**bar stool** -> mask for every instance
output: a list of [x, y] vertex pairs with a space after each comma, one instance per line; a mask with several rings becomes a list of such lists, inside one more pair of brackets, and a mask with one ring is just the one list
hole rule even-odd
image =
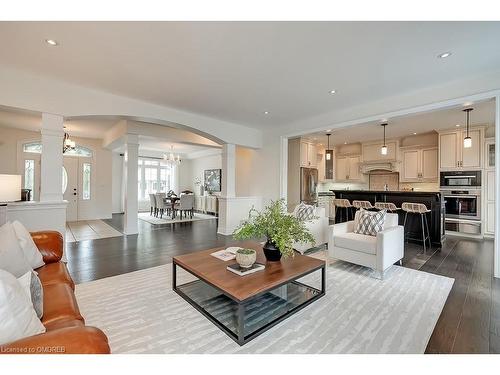
[[394, 204], [395, 203], [387, 202], [376, 202], [374, 206], [376, 208], [374, 209], [382, 210], [384, 209], [388, 211], [389, 212], [394, 213], [401, 209]]
[[[430, 234], [429, 227], [428, 229], [427, 213], [431, 212], [426, 206], [425, 204], [417, 203], [404, 202], [402, 205], [402, 209], [405, 213], [404, 226], [406, 231], [406, 224], [408, 213], [413, 214], [419, 214], [421, 218], [422, 238], [424, 250], [424, 254], [426, 254], [426, 240], [429, 239], [429, 247], [432, 247], [431, 243]], [[407, 239], [420, 240], [415, 238], [405, 238]], [[427, 237], [425, 234], [425, 229], [427, 229]], [[409, 232], [405, 232], [405, 236]], [[424, 225], [424, 220], [425, 222], [425, 228]]]
[[[352, 207], [353, 207], [348, 199], [335, 199], [334, 198], [333, 203], [335, 207], [335, 218], [336, 220], [337, 208], [344, 208], [346, 212], [347, 217], [347, 221], [349, 221], [349, 212]], [[341, 210], [341, 220], [343, 219], [342, 212]]]
[[373, 206], [372, 206], [371, 202], [367, 201], [354, 200], [352, 204], [358, 210], [362, 208], [365, 209], [372, 209], [375, 207]]

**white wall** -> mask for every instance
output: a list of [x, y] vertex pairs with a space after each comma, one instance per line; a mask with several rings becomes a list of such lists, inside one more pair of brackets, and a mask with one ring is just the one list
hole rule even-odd
[[[101, 147], [102, 140], [94, 139], [73, 137], [72, 139], [78, 144], [89, 148], [94, 151], [93, 176], [91, 183], [92, 199], [91, 204], [81, 211], [82, 219], [96, 219], [111, 218], [112, 208], [112, 160], [110, 151]], [[22, 144], [25, 141], [39, 140], [41, 137], [40, 133], [5, 127], [0, 127], [0, 173], [17, 174], [23, 174], [22, 165], [19, 164], [18, 144]]]
[[[222, 169], [222, 157], [220, 153], [216, 155], [212, 155], [189, 160], [189, 162], [182, 166], [182, 171], [180, 172], [180, 176], [184, 176], [180, 180], [185, 185], [179, 185], [181, 191], [187, 189], [192, 191], [196, 194], [199, 194], [200, 190], [199, 186], [195, 185], [194, 181], [196, 177], [199, 177], [203, 184], [204, 178], [204, 171], [208, 169]], [[216, 193], [214, 194], [218, 195], [221, 193]]]
[[114, 152], [112, 154], [112, 181], [111, 185], [112, 193], [112, 213], [122, 213], [123, 211], [122, 181], [123, 177], [123, 157], [120, 153]]

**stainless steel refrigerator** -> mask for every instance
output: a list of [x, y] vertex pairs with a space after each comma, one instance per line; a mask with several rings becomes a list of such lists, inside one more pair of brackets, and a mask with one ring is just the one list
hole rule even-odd
[[314, 168], [303, 168], [303, 166], [300, 170], [301, 175], [300, 184], [300, 201], [309, 204], [316, 204], [317, 202], [318, 173], [318, 170]]

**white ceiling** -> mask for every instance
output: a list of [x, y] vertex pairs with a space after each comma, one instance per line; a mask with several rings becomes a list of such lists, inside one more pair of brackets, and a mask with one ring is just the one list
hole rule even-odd
[[[399, 138], [416, 135], [414, 133], [421, 134], [444, 129], [457, 128], [456, 125], [465, 126], [465, 114], [463, 111], [464, 107], [457, 107], [448, 109], [395, 118], [388, 119], [388, 125], [386, 128], [386, 138]], [[380, 121], [362, 124], [342, 129], [335, 130], [331, 132], [330, 145], [336, 145], [346, 143], [352, 143], [379, 140], [383, 139], [383, 131]], [[470, 114], [470, 122], [471, 126], [478, 125], [493, 125], [495, 118], [495, 102], [492, 100], [471, 104], [473, 110]], [[326, 145], [327, 139], [326, 132], [318, 132], [305, 135], [318, 143], [322, 143]]]
[[[116, 124], [118, 119], [114, 118], [96, 117], [91, 118], [66, 120], [64, 123], [67, 131], [71, 136], [87, 138], [94, 138], [98, 139], [102, 138], [106, 131]], [[16, 128], [31, 131], [40, 131], [41, 125], [41, 114], [33, 112], [14, 110], [0, 107], [0, 126]]]
[[[496, 70], [500, 68], [500, 49], [498, 45], [500, 22], [100, 22], [0, 22], [1, 64], [27, 70], [95, 88], [258, 128], [287, 124], [314, 116], [382, 98]], [[52, 48], [43, 41], [48, 37], [57, 40], [61, 45]], [[447, 50], [453, 53], [448, 59], [437, 59], [437, 55]], [[331, 89], [339, 91], [334, 95], [328, 94]]]
[[[73, 137], [102, 139], [107, 130], [113, 127], [118, 120], [117, 118], [95, 117], [90, 118], [65, 120], [64, 124], [67, 132]], [[41, 125], [41, 114], [33, 112], [15, 110], [0, 107], [0, 127], [7, 127], [31, 131], [39, 132]], [[171, 146], [174, 146], [174, 152], [179, 153], [185, 156], [195, 152], [212, 149], [215, 147], [209, 147], [177, 142], [172, 142], [157, 137], [139, 136], [139, 142], [140, 150], [158, 152], [165, 152], [169, 151]]]
[[170, 142], [156, 138], [143, 136], [139, 136], [139, 149], [142, 150], [152, 151], [164, 153], [169, 153], [172, 145], [174, 154], [180, 154], [184, 156], [187, 156], [192, 153], [201, 151], [206, 150], [210, 150], [214, 148], [208, 147], [188, 144], [180, 143], [176, 143]]

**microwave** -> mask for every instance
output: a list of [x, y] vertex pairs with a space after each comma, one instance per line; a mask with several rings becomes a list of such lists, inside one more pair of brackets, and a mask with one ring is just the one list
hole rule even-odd
[[441, 189], [471, 188], [481, 188], [481, 171], [449, 171], [447, 172], [440, 172], [440, 181]]

